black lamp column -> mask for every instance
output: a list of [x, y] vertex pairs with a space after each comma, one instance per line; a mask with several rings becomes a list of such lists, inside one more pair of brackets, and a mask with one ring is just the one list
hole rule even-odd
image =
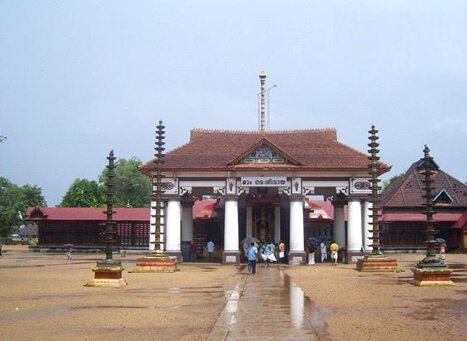
[[377, 135], [378, 131], [373, 124], [371, 127], [369, 139], [370, 143], [367, 145], [371, 148], [368, 151], [370, 154], [368, 158], [369, 162], [369, 174], [371, 177], [371, 197], [370, 201], [372, 205], [370, 218], [372, 227], [369, 231], [373, 235], [368, 239], [372, 239], [372, 252], [357, 261], [356, 270], [364, 272], [391, 272], [396, 271], [398, 265], [396, 260], [385, 256], [381, 250], [380, 235], [379, 220], [380, 216], [379, 211], [379, 195], [381, 188], [379, 185], [380, 159], [378, 155], [379, 151], [379, 145], [378, 141], [379, 137]]
[[429, 153], [430, 151], [426, 144], [423, 151], [424, 153], [424, 159], [419, 167], [420, 173], [424, 175], [424, 179], [422, 181], [424, 185], [424, 189], [425, 193], [423, 193], [425, 212], [423, 212], [426, 216], [426, 245], [427, 245], [425, 258], [419, 262], [418, 267], [434, 266], [441, 267], [445, 267], [444, 261], [438, 256], [435, 250], [436, 243], [435, 236], [438, 232], [435, 228], [435, 222], [433, 218], [435, 214], [433, 204], [433, 189], [434, 191], [433, 182], [434, 184], [433, 176], [439, 169], [438, 165], [437, 165]]
[[164, 151], [165, 127], [160, 120], [157, 126], [154, 158], [155, 172], [152, 179], [152, 200], [151, 211], [154, 212], [151, 216], [154, 220], [154, 224], [151, 232], [154, 248], [150, 254], [144, 257], [137, 259], [135, 272], [173, 272], [178, 271], [176, 259], [170, 258], [165, 251], [165, 230], [164, 226], [165, 224], [163, 202], [164, 187], [162, 180], [164, 176], [162, 170], [165, 156]]
[[116, 242], [116, 238], [115, 223], [113, 220], [113, 206], [114, 184], [114, 167], [115, 169], [114, 163], [115, 159], [113, 149], [107, 158], [109, 162], [107, 166], [108, 171], [107, 184], [107, 201], [106, 218], [107, 216], [106, 225], [105, 237], [106, 247], [106, 260], [112, 260], [113, 246]]
[[425, 211], [423, 212], [426, 216], [426, 254], [425, 258], [418, 262], [416, 268], [413, 269], [414, 277], [412, 284], [419, 286], [447, 286], [454, 285], [450, 277], [453, 270], [448, 268], [443, 259], [437, 255], [435, 248], [437, 242], [434, 238], [438, 231], [435, 228], [435, 222], [433, 217], [436, 212], [434, 212], [433, 198], [434, 182], [434, 176], [440, 168], [429, 154], [429, 149], [425, 144], [424, 151], [424, 157], [420, 162], [418, 166], [418, 170], [424, 177], [422, 181], [424, 186], [424, 195], [423, 193]]
[[106, 258], [102, 260], [98, 260], [96, 265], [92, 270], [94, 273], [95, 278], [85, 285], [87, 286], [92, 287], [121, 287], [127, 284], [126, 280], [122, 276], [122, 272], [124, 269], [120, 261], [114, 260], [112, 255], [113, 251], [113, 247], [117, 242], [115, 224], [113, 220], [113, 206], [114, 184], [114, 163], [115, 159], [113, 149], [107, 158], [108, 162], [107, 169], [108, 169], [107, 182], [107, 208], [105, 212], [106, 214], [106, 227], [104, 239], [106, 248]]

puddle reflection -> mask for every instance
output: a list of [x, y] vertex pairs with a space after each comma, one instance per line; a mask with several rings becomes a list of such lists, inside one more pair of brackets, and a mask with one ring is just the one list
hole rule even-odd
[[290, 281], [290, 313], [292, 322], [295, 328], [302, 328], [304, 319], [305, 309], [305, 296], [303, 290], [294, 283]]
[[240, 284], [237, 284], [235, 288], [231, 294], [229, 299], [225, 307], [227, 314], [225, 314], [226, 321], [225, 322], [229, 327], [237, 323], [236, 315], [237, 309], [238, 311], [238, 306], [241, 295], [240, 290]]
[[247, 334], [247, 339], [264, 338], [264, 333], [268, 333], [271, 327], [266, 321], [273, 321], [277, 326], [273, 328], [279, 339], [301, 339], [312, 340], [319, 339], [318, 334], [326, 335], [326, 324], [323, 319], [323, 315], [329, 313], [329, 310], [319, 309], [313, 306], [311, 301], [304, 292], [281, 268], [268, 268], [259, 268], [256, 275], [250, 275], [243, 278], [232, 291], [228, 299], [223, 312], [212, 331], [208, 340], [229, 340], [244, 339]]

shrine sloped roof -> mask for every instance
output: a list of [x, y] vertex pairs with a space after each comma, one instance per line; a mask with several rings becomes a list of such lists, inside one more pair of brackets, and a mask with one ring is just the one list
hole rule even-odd
[[[43, 220], [52, 221], [107, 221], [106, 208], [71, 207], [47, 207], [38, 206], [34, 207], [29, 207], [26, 212], [26, 220], [39, 221]], [[118, 222], [135, 221], [145, 222], [149, 223], [150, 217], [150, 208], [114, 208], [113, 221]], [[203, 201], [195, 201], [193, 208], [193, 219], [208, 219], [217, 218], [217, 214], [216, 210], [217, 200], [205, 200]]]
[[[418, 167], [421, 160], [413, 163], [404, 175], [391, 184], [381, 195], [381, 203], [382, 207], [404, 208], [411, 207], [423, 207], [425, 199], [421, 196], [425, 193], [423, 181], [425, 176], [419, 172]], [[467, 207], [467, 186], [461, 182], [440, 169], [433, 175], [433, 188], [432, 193], [435, 198], [440, 192], [445, 191], [453, 202], [439, 206], [460, 207]]]
[[467, 225], [467, 208], [463, 213], [462, 215], [458, 220], [453, 226], [455, 228], [461, 229], [462, 228], [466, 225]]
[[[100, 221], [104, 221], [107, 219], [106, 212], [106, 208], [73, 207], [28, 207], [26, 214], [28, 220], [58, 220], [62, 221], [71, 220]], [[114, 208], [112, 219], [115, 221], [148, 221], [150, 216], [150, 208]]]
[[[262, 140], [270, 141], [271, 146], [275, 146], [285, 158], [294, 161], [286, 164], [278, 165], [263, 164], [261, 167], [306, 169], [315, 170], [335, 170], [368, 169], [368, 159], [366, 154], [337, 141], [337, 134], [335, 129], [327, 129], [275, 131], [239, 131], [192, 129], [190, 142], [168, 152], [165, 157], [164, 170], [229, 170], [237, 168], [246, 169], [251, 166], [253, 170], [258, 165], [241, 163], [232, 164], [233, 160], [237, 160]], [[148, 173], [155, 167], [152, 159], [141, 167], [142, 172]], [[382, 163], [382, 172], [388, 171], [390, 167]]]

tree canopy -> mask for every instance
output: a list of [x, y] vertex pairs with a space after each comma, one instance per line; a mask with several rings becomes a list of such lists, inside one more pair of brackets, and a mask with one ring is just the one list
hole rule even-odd
[[95, 181], [94, 180], [80, 179], [79, 178], [74, 180], [74, 181], [65, 194], [59, 206], [62, 207], [101, 207], [105, 204], [104, 188]]
[[23, 186], [19, 186], [10, 182], [9, 180], [3, 177], [0, 177], [0, 235], [4, 237], [11, 233], [12, 229], [21, 224], [27, 208], [33, 206], [42, 206], [47, 204], [42, 194], [42, 189], [39, 187], [27, 184]]
[[[150, 178], [140, 172], [137, 168], [142, 164], [141, 160], [135, 157], [131, 157], [130, 159], [118, 159], [115, 164], [115, 170], [114, 187], [115, 191], [114, 198], [114, 204], [118, 207], [150, 207], [151, 182]], [[108, 170], [106, 167], [99, 177], [99, 182], [102, 186], [106, 186]]]
[[[115, 162], [114, 193], [114, 207], [150, 207], [151, 182], [150, 178], [139, 172], [138, 167], [143, 163], [138, 158], [134, 157], [128, 159], [119, 159]], [[84, 179], [76, 179], [72, 184], [65, 194], [60, 205], [62, 207], [104, 207], [106, 203], [107, 181], [108, 170], [107, 167], [100, 173], [98, 182]]]

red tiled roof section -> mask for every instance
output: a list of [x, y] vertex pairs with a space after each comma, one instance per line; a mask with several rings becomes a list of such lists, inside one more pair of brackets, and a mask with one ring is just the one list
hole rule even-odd
[[[106, 208], [68, 207], [28, 207], [26, 214], [28, 219], [33, 220], [75, 220], [98, 221], [104, 221], [107, 219], [106, 212]], [[113, 221], [149, 221], [150, 215], [150, 208], [113, 208], [114, 213], [112, 217]]]
[[[384, 191], [381, 196], [381, 203], [382, 207], [423, 207], [424, 199], [422, 196], [425, 192], [423, 183], [424, 175], [418, 171], [417, 166], [421, 160], [419, 160], [411, 165], [405, 174]], [[467, 207], [467, 186], [440, 169], [433, 177], [433, 181], [434, 188], [432, 192], [434, 197], [444, 189], [453, 200], [449, 207]]]
[[[335, 169], [368, 169], [367, 155], [337, 141], [336, 129], [277, 131], [252, 131], [248, 132], [221, 130], [215, 130], [193, 129], [191, 133], [190, 142], [167, 153], [165, 160], [164, 169], [168, 170], [207, 169], [211, 170], [230, 169], [234, 167], [247, 168], [246, 164], [229, 167], [227, 164], [244, 153], [257, 143], [264, 138], [272, 143], [288, 156], [304, 166], [287, 165], [291, 167], [298, 167], [302, 169], [324, 170]], [[140, 168], [147, 173], [155, 167], [153, 161], [149, 161]], [[388, 165], [382, 164], [382, 169], [389, 170]]]
[[461, 229], [465, 226], [467, 225], [467, 208], [463, 213], [461, 217], [459, 219], [453, 226], [455, 228]]
[[[383, 213], [381, 217], [381, 222], [426, 222], [426, 217], [423, 213], [413, 212], [399, 212], [395, 213]], [[461, 213], [438, 213], [433, 216], [434, 222], [450, 222], [457, 221], [461, 217]]]
[[[106, 208], [67, 207], [29, 207], [26, 212], [26, 219], [34, 221], [42, 220], [55, 221], [107, 221]], [[150, 208], [114, 208], [113, 221], [118, 222], [149, 222], [150, 218]], [[218, 218], [217, 207], [218, 200], [212, 199], [213, 200], [195, 201], [193, 208], [193, 219], [209, 219]]]

